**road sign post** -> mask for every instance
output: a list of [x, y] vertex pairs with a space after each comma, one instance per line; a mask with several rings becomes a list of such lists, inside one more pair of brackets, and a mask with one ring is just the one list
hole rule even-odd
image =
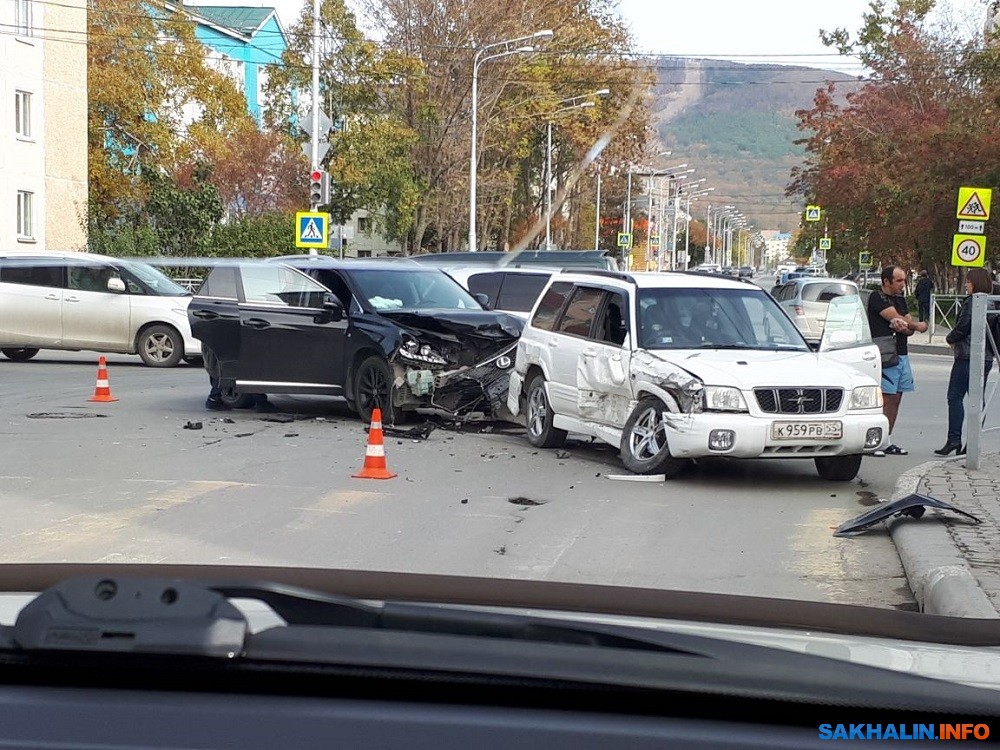
[[815, 205], [807, 205], [805, 213], [805, 220], [808, 222], [817, 222], [821, 220], [821, 213], [822, 211], [821, 206]]

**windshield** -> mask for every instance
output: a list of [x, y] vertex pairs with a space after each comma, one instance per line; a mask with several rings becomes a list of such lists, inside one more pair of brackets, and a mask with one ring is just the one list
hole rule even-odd
[[137, 277], [151, 294], [158, 296], [192, 296], [190, 292], [175, 282], [159, 270], [145, 263], [134, 261], [127, 261], [122, 264], [124, 268]]
[[639, 293], [638, 316], [641, 349], [735, 348], [770, 350], [809, 350], [799, 332], [770, 296], [759, 290], [701, 289], [641, 289]]
[[384, 311], [403, 310], [408, 311], [442, 309], [458, 309], [481, 310], [481, 306], [472, 295], [441, 270], [380, 270], [354, 270], [349, 274], [360, 294], [375, 310]]

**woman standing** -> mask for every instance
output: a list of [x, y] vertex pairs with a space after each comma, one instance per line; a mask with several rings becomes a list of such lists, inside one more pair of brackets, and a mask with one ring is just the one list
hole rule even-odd
[[[972, 309], [972, 293], [993, 293], [993, 283], [989, 273], [984, 268], [974, 268], [969, 270], [966, 283], [967, 296], [962, 301], [955, 327], [947, 336], [946, 340], [953, 348], [954, 359], [947, 392], [948, 410], [948, 431], [946, 445], [934, 452], [945, 457], [954, 451], [961, 455], [964, 451], [961, 439], [964, 420], [964, 397], [969, 392]], [[984, 386], [993, 362], [993, 349], [987, 340], [984, 370]], [[988, 332], [992, 326], [987, 326]]]

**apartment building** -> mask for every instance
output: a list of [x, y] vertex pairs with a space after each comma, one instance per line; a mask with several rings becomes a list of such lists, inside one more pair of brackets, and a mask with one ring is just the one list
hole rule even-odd
[[83, 250], [86, 246], [87, 174], [87, 95], [86, 0], [60, 0], [59, 4], [36, 0], [10, 0], [0, 5], [0, 106], [0, 247]]

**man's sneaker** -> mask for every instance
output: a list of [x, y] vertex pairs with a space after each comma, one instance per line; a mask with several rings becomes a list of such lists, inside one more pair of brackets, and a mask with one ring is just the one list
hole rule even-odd
[[211, 397], [206, 400], [205, 405], [206, 409], [216, 411], [228, 410], [230, 407], [220, 398], [211, 398]]

